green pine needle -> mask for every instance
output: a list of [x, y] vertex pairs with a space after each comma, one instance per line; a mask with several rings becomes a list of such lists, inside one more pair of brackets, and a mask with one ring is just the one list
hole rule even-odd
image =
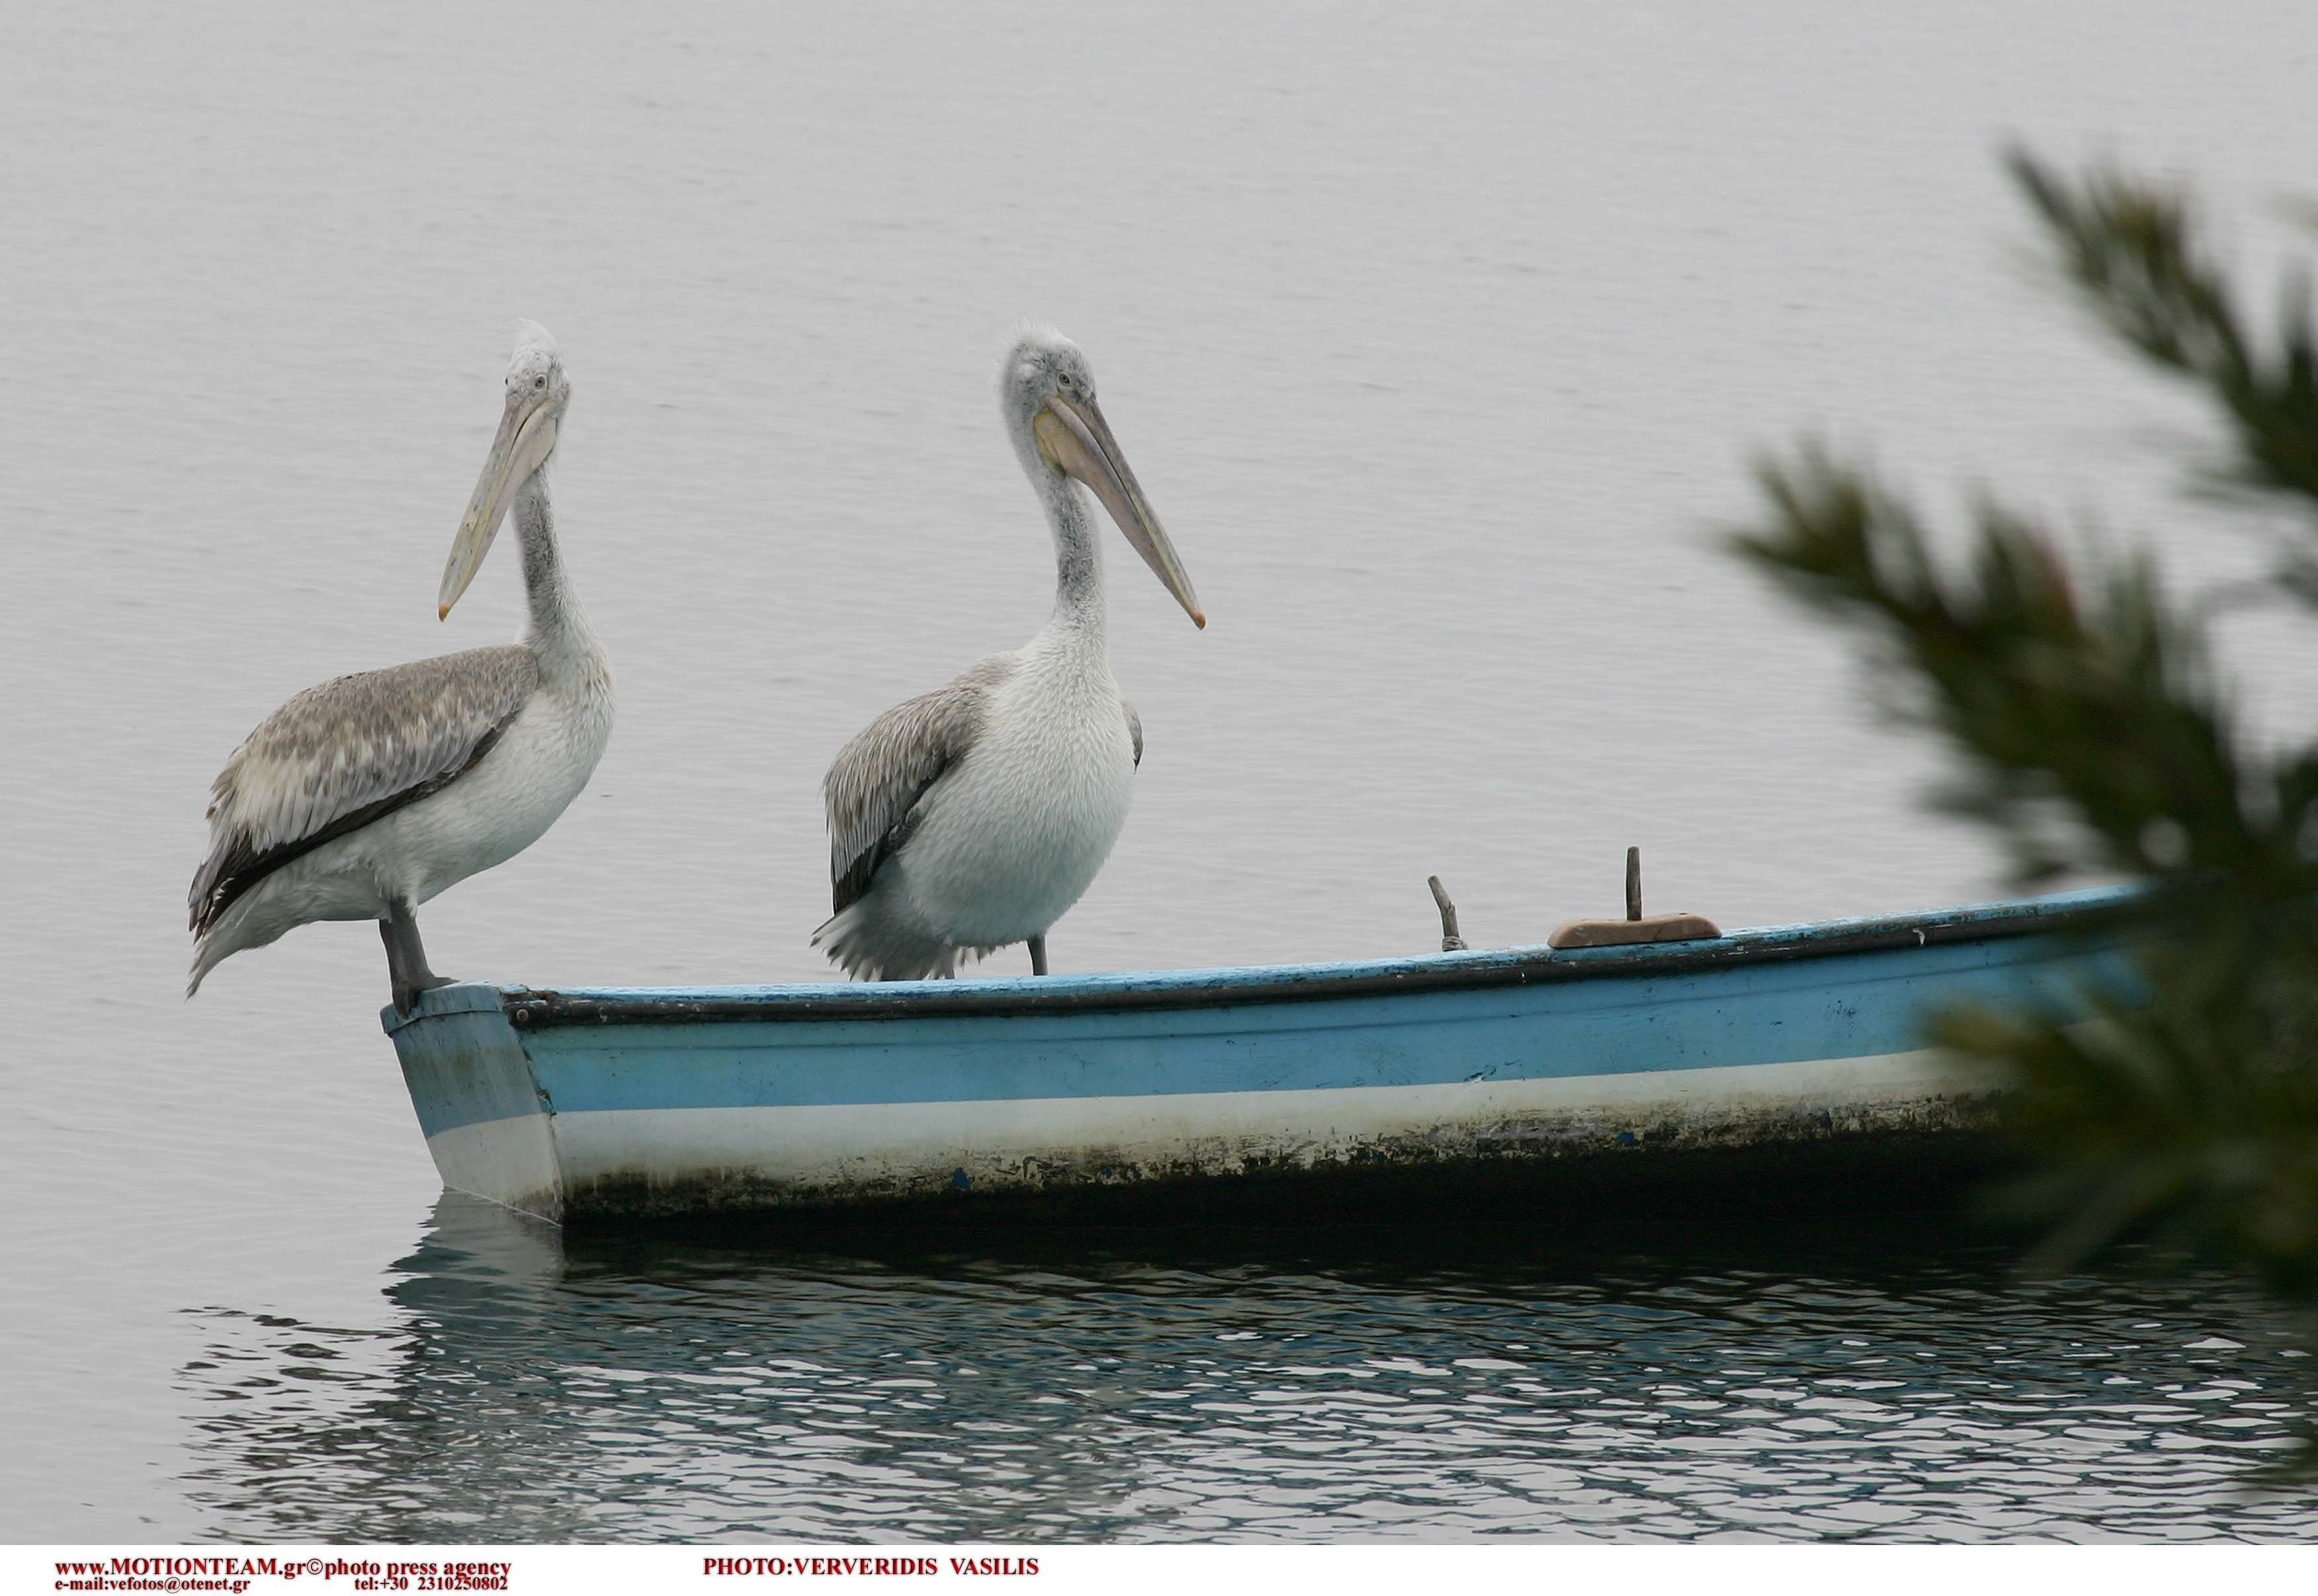
[[[2254, 752], [2215, 668], [2207, 610], [2170, 596], [2144, 551], [2064, 560], [2052, 533], [1992, 499], [1978, 508], [1963, 559], [1943, 559], [1913, 508], [1865, 466], [1808, 444], [1758, 468], [1763, 510], [1732, 544], [1786, 592], [1862, 640], [1877, 687], [1947, 748], [1951, 773], [1934, 801], [1990, 829], [2024, 884], [2071, 874], [2130, 875], [2152, 886], [2128, 912], [2145, 1003], [2094, 998], [2096, 1018], [2067, 1027], [2037, 1013], [1954, 1012], [1937, 1023], [1941, 1045], [2016, 1083], [2010, 1121], [2035, 1163], [1999, 1200], [2046, 1227], [2031, 1265], [2065, 1269], [2127, 1236], [2235, 1264], [2286, 1301], [2318, 1306], [2318, 742], [2280, 755]], [[2266, 589], [2318, 605], [2318, 369], [2307, 276], [2292, 273], [2275, 332], [2250, 328], [2226, 275], [2205, 251], [2181, 194], [2104, 169], [2068, 181], [2022, 152], [2008, 163], [2044, 233], [2058, 277], [2120, 346], [2206, 394], [2225, 427], [2229, 483], [2301, 510], [2307, 541], [2287, 551]], [[2317, 1446], [2296, 1466], [2318, 1468]]]

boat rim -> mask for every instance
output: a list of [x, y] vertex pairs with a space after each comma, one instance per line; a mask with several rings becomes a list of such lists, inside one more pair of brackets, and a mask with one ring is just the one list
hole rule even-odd
[[1679, 975], [1743, 965], [1907, 950], [2023, 936], [2101, 929], [2143, 892], [2125, 885], [1897, 914], [1739, 929], [1712, 938], [1555, 950], [1541, 945], [1341, 962], [1082, 974], [860, 983], [831, 982], [705, 987], [583, 987], [548, 989], [469, 982], [426, 994], [411, 1017], [382, 1012], [388, 1032], [442, 1013], [499, 1009], [518, 1028], [530, 1031], [604, 1025], [679, 1026], [722, 1023], [794, 1023], [1000, 1016], [1063, 1015], [1326, 1000], [1577, 981]]

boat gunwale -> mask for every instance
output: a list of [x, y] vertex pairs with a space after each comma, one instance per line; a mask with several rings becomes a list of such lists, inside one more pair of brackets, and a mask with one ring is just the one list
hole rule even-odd
[[495, 989], [508, 1021], [526, 1032], [596, 1026], [673, 1026], [1056, 1016], [1307, 1002], [1582, 981], [1677, 976], [1747, 965], [1918, 949], [1988, 940], [2098, 930], [2118, 919], [2143, 895], [2140, 889], [2110, 887], [2030, 900], [2007, 901], [1897, 915], [1742, 929], [1716, 938], [1557, 950], [1541, 946], [1417, 955], [1401, 959], [985, 980], [684, 988]]

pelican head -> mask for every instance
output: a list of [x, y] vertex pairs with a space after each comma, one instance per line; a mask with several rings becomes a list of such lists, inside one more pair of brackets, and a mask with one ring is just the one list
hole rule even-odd
[[1027, 469], [1056, 480], [1075, 480], [1093, 492], [1133, 547], [1199, 628], [1206, 621], [1183, 565], [1140, 488], [1099, 407], [1092, 368], [1081, 348], [1051, 327], [1025, 330], [1009, 351], [1002, 372], [1001, 394], [1010, 428]]
[[571, 390], [554, 339], [543, 326], [527, 320], [518, 322], [518, 337], [506, 379], [503, 415], [484, 469], [459, 528], [439, 591], [439, 617], [446, 617], [481, 565], [517, 488], [544, 467], [555, 448], [560, 423]]

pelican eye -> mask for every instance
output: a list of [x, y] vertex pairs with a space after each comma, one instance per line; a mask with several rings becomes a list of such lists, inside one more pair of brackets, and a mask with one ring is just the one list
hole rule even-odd
[[544, 389], [544, 376], [542, 374], [535, 378], [535, 389]]
[[1065, 372], [1057, 373], [1057, 381], [1060, 386], [1066, 388], [1074, 387], [1074, 380], [1070, 373]]

